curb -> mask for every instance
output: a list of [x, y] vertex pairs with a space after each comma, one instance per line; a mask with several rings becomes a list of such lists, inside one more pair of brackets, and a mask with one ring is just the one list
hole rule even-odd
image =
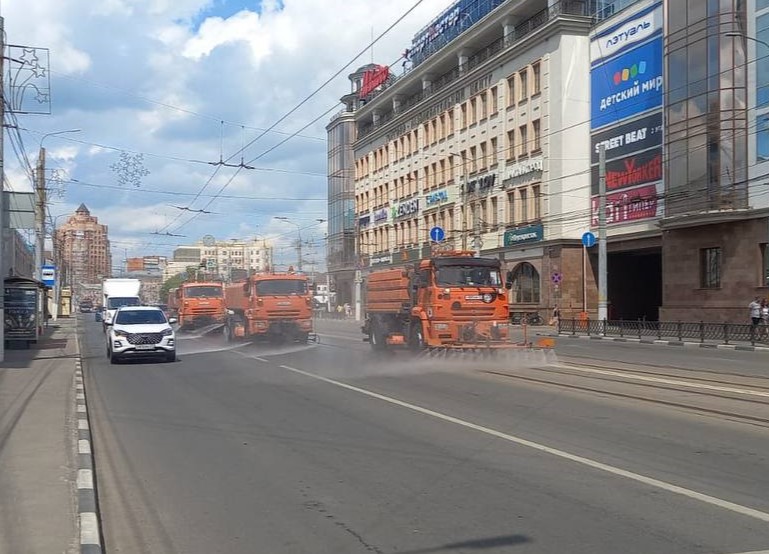
[[79, 524], [80, 554], [102, 554], [103, 550], [101, 542], [100, 521], [96, 493], [94, 473], [94, 462], [91, 435], [82, 368], [82, 358], [79, 337], [77, 337], [78, 358], [76, 360], [75, 383], [75, 396], [78, 440], [77, 445], [77, 508]]
[[562, 333], [556, 336], [563, 338], [594, 340], [605, 340], [617, 342], [670, 346], [688, 348], [699, 348], [729, 350], [757, 352], [769, 352], [769, 347], [745, 345], [704, 343], [670, 340], [648, 339], [641, 339], [629, 337], [614, 337], [598, 335], [574, 335], [567, 333]]

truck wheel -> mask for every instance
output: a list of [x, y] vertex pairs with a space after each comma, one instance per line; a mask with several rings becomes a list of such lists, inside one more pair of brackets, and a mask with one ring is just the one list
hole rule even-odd
[[421, 320], [413, 320], [411, 328], [411, 334], [409, 342], [409, 346], [412, 351], [417, 352], [423, 350], [426, 346], [424, 338], [423, 330], [423, 326]]
[[230, 322], [226, 322], [223, 328], [223, 332], [224, 336], [226, 342], [229, 343], [233, 342], [233, 335], [234, 335], [232, 327]]

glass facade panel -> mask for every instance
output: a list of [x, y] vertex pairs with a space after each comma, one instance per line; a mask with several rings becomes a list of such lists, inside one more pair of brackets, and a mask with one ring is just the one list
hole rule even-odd
[[[745, 3], [740, 0], [666, 0], [668, 31], [665, 41], [668, 106], [666, 113], [666, 187], [669, 193], [665, 204], [666, 216], [710, 210], [738, 209], [747, 207], [747, 138], [745, 39], [725, 35], [745, 27]], [[769, 86], [766, 99], [769, 103]]]
[[329, 270], [351, 269], [355, 267], [355, 233], [354, 166], [352, 143], [354, 139], [355, 127], [353, 119], [333, 122], [328, 134], [328, 229], [327, 262]]
[[[762, 47], [766, 50], [762, 44], [756, 44], [757, 53], [756, 56], [756, 108], [769, 106], [769, 52], [765, 51], [761, 52]], [[769, 13], [756, 18], [756, 39], [762, 41], [769, 43]]]

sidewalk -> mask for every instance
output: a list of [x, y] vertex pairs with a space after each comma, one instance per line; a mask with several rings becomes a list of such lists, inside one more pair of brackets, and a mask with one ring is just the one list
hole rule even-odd
[[74, 553], [80, 551], [78, 536], [75, 481], [77, 462], [75, 455], [76, 434], [74, 377], [77, 357], [76, 320], [61, 318], [50, 324], [42, 340], [28, 350], [6, 350], [6, 361], [0, 364], [0, 554], [33, 553]]

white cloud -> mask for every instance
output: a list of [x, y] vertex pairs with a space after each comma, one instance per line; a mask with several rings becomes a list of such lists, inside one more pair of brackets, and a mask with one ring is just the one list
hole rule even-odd
[[[59, 166], [83, 184], [69, 183], [64, 201], [51, 209], [72, 209], [83, 201], [110, 229], [111, 238], [133, 249], [129, 255], [171, 252], [172, 244], [193, 242], [205, 234], [229, 238], [250, 232], [275, 236], [290, 259], [290, 226], [272, 219], [279, 214], [307, 224], [326, 216], [326, 203], [305, 199], [325, 197], [325, 177], [274, 172], [243, 171], [224, 190], [225, 194], [251, 198], [210, 198], [227, 183], [235, 169], [222, 168], [191, 207], [216, 212], [208, 215], [185, 214], [165, 228], [179, 213], [168, 204], [187, 205], [211, 176], [215, 166], [182, 160], [217, 161], [222, 152], [225, 159], [299, 102], [369, 42], [372, 21], [376, 35], [412, 5], [414, 0], [274, 0], [262, 1], [260, 11], [237, 10], [221, 0], [112, 0], [95, 3], [91, 0], [7, 0], [3, 4], [8, 42], [51, 48], [52, 115], [48, 116], [19, 116], [20, 125], [35, 132], [24, 134], [27, 152], [35, 153], [41, 134], [72, 128], [83, 129], [78, 135], [52, 137], [46, 140], [51, 168]], [[280, 167], [299, 171], [326, 173], [326, 143], [297, 137], [254, 163], [261, 167]], [[375, 48], [376, 62], [393, 63], [418, 29], [449, 4], [451, 0], [427, 0]], [[277, 128], [293, 132], [338, 103], [338, 98], [349, 90], [346, 74], [369, 61], [368, 52], [331, 84]], [[119, 152], [92, 144], [79, 144], [75, 140], [147, 153], [142, 162], [150, 174], [142, 178], [140, 188], [119, 189], [118, 177], [109, 167], [119, 159]], [[241, 154], [247, 162], [285, 137], [269, 133]], [[26, 178], [7, 150], [7, 172], [15, 187], [22, 189]], [[325, 138], [326, 116], [302, 133]], [[157, 228], [188, 236], [175, 238], [149, 234]], [[323, 243], [325, 224], [311, 230], [317, 243]], [[263, 200], [288, 197], [306, 200]], [[153, 193], [149, 190], [174, 192], [170, 195]]]

